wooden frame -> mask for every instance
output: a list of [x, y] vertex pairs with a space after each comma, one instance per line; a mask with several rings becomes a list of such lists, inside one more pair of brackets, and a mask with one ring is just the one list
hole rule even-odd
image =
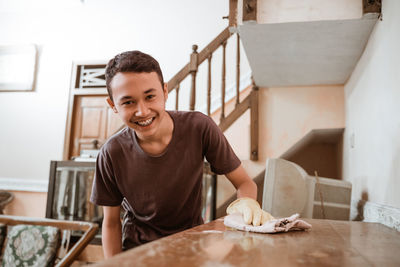
[[72, 145], [71, 135], [73, 131], [72, 127], [73, 123], [72, 119], [74, 118], [74, 107], [76, 104], [75, 97], [83, 95], [92, 95], [105, 96], [108, 94], [105, 86], [103, 87], [98, 86], [91, 88], [80, 86], [79, 81], [80, 71], [80, 66], [90, 65], [99, 67], [100, 66], [106, 66], [106, 60], [102, 61], [79, 61], [73, 62], [72, 66], [71, 79], [71, 83], [69, 96], [67, 116], [65, 135], [64, 143], [63, 160], [69, 160], [69, 156]]
[[[83, 168], [92, 170], [94, 173], [95, 167], [95, 162], [91, 162], [69, 161], [51, 161], [50, 169], [47, 200], [46, 207], [46, 218], [53, 219], [59, 219], [54, 212], [53, 204], [56, 198], [58, 199], [59, 196], [56, 196], [56, 186], [58, 182], [57, 179], [57, 172], [58, 168], [77, 168], [75, 169]], [[99, 233], [92, 242], [94, 244], [101, 244], [101, 237]], [[75, 239], [79, 238], [80, 235], [74, 234], [71, 236]], [[77, 219], [80, 221], [83, 221], [82, 217]], [[71, 221], [76, 220], [73, 217]], [[89, 201], [89, 199], [86, 200]], [[98, 223], [101, 224], [101, 222]]]
[[24, 217], [16, 216], [0, 215], [0, 223], [3, 223], [7, 225], [19, 225], [17, 224], [36, 225], [51, 226], [59, 228], [63, 233], [63, 230], [70, 230], [83, 231], [84, 233], [76, 243], [69, 249], [68, 249], [67, 253], [55, 266], [59, 267], [70, 266], [73, 262], [80, 254], [83, 250], [90, 242], [98, 231], [98, 225], [94, 223], [77, 221], [71, 221], [59, 220], [36, 218]]

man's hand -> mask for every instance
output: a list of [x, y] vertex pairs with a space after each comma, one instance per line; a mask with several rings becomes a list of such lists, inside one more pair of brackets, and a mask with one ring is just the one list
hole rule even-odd
[[226, 210], [227, 214], [240, 213], [243, 215], [244, 222], [247, 224], [252, 224], [253, 226], [257, 226], [261, 225], [270, 220], [275, 219], [269, 213], [261, 209], [259, 203], [255, 200], [251, 198], [244, 197], [235, 200], [230, 204]]

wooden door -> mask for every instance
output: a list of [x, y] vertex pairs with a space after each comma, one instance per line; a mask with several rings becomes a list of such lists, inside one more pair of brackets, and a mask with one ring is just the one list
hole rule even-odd
[[89, 95], [76, 95], [75, 97], [71, 127], [70, 146], [68, 158], [79, 155], [81, 150], [90, 149], [99, 149], [105, 141], [123, 126], [123, 123], [119, 116], [113, 112], [106, 101], [107, 96]]

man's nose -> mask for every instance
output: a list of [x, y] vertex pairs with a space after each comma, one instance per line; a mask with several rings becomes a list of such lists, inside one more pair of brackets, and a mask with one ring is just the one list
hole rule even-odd
[[146, 104], [147, 103], [139, 102], [137, 106], [137, 111], [135, 112], [135, 116], [142, 117], [144, 117], [148, 115], [149, 114], [149, 110]]

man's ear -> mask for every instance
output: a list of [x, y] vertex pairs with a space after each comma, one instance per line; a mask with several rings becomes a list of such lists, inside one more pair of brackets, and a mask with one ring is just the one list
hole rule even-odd
[[118, 112], [112, 100], [108, 97], [107, 96], [107, 100], [106, 98], [108, 105], [109, 103], [109, 106], [113, 109], [114, 113], [118, 113]]
[[164, 83], [163, 90], [164, 95], [165, 99], [165, 103], [167, 101], [168, 97], [168, 84], [166, 83]]

